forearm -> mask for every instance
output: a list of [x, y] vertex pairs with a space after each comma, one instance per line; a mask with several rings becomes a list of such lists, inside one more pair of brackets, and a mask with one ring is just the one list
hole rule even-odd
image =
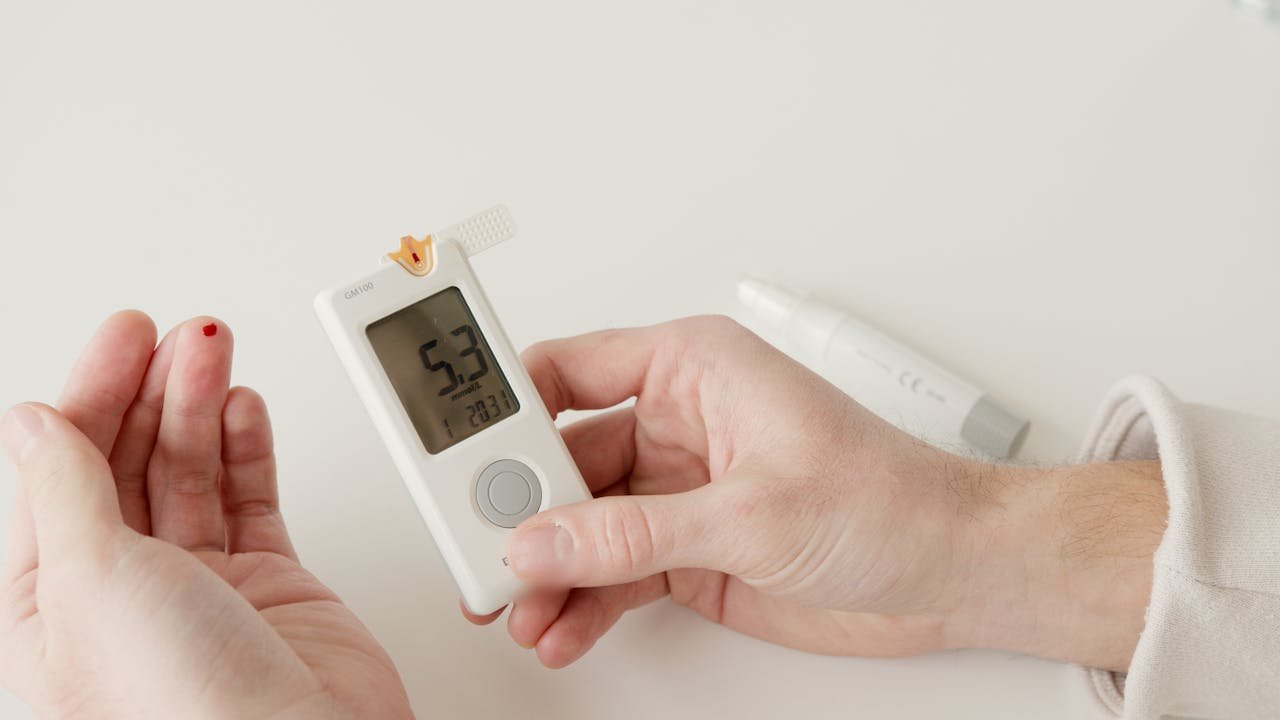
[[1105, 463], [1047, 469], [986, 465], [970, 466], [986, 485], [985, 501], [963, 519], [969, 562], [957, 578], [954, 610], [948, 618], [947, 645], [1006, 649], [1118, 671], [1127, 669], [1141, 631], [1152, 582], [1153, 556], [1165, 528], [1167, 505], [1158, 461]]

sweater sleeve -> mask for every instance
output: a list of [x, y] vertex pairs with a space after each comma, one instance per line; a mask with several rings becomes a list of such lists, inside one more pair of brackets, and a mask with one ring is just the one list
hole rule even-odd
[[1099, 700], [1116, 714], [1135, 719], [1174, 717], [1203, 718], [1280, 718], [1280, 422], [1182, 402], [1159, 383], [1147, 377], [1132, 377], [1118, 383], [1107, 396], [1085, 443], [1083, 461], [1160, 459], [1169, 505], [1168, 524], [1154, 558], [1153, 588], [1139, 641], [1127, 676], [1094, 669], [1086, 671]]

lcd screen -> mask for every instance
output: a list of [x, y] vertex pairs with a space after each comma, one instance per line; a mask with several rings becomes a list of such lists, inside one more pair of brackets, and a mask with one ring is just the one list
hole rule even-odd
[[515, 414], [519, 409], [518, 402], [458, 288], [451, 287], [370, 324], [365, 332], [398, 397], [428, 452], [435, 454]]

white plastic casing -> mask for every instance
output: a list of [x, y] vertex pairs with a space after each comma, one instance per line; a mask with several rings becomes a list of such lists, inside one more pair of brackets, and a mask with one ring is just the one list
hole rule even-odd
[[[501, 459], [519, 460], [533, 470], [542, 486], [539, 510], [587, 499], [591, 496], [529, 376], [492, 309], [452, 231], [464, 223], [436, 234], [433, 244], [435, 265], [428, 275], [417, 278], [395, 263], [385, 263], [376, 271], [315, 297], [315, 311], [385, 444], [458, 587], [466, 607], [478, 615], [496, 611], [511, 601], [522, 591], [522, 584], [506, 564], [506, 543], [510, 530], [492, 524], [481, 513], [475, 501], [477, 479], [484, 468]], [[517, 413], [433, 455], [427, 452], [365, 334], [370, 324], [449, 287], [458, 287], [519, 403]]]

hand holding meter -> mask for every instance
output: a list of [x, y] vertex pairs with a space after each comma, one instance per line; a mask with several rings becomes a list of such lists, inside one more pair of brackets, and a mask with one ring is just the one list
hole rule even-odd
[[508, 533], [521, 521], [545, 508], [587, 499], [591, 496], [530, 378], [497, 319], [466, 258], [514, 235], [514, 227], [507, 209], [500, 206], [419, 240], [403, 237], [400, 249], [387, 255], [380, 269], [316, 297], [316, 312], [388, 450], [460, 590], [464, 602], [473, 613], [487, 614], [510, 602], [522, 587], [504, 557]]

